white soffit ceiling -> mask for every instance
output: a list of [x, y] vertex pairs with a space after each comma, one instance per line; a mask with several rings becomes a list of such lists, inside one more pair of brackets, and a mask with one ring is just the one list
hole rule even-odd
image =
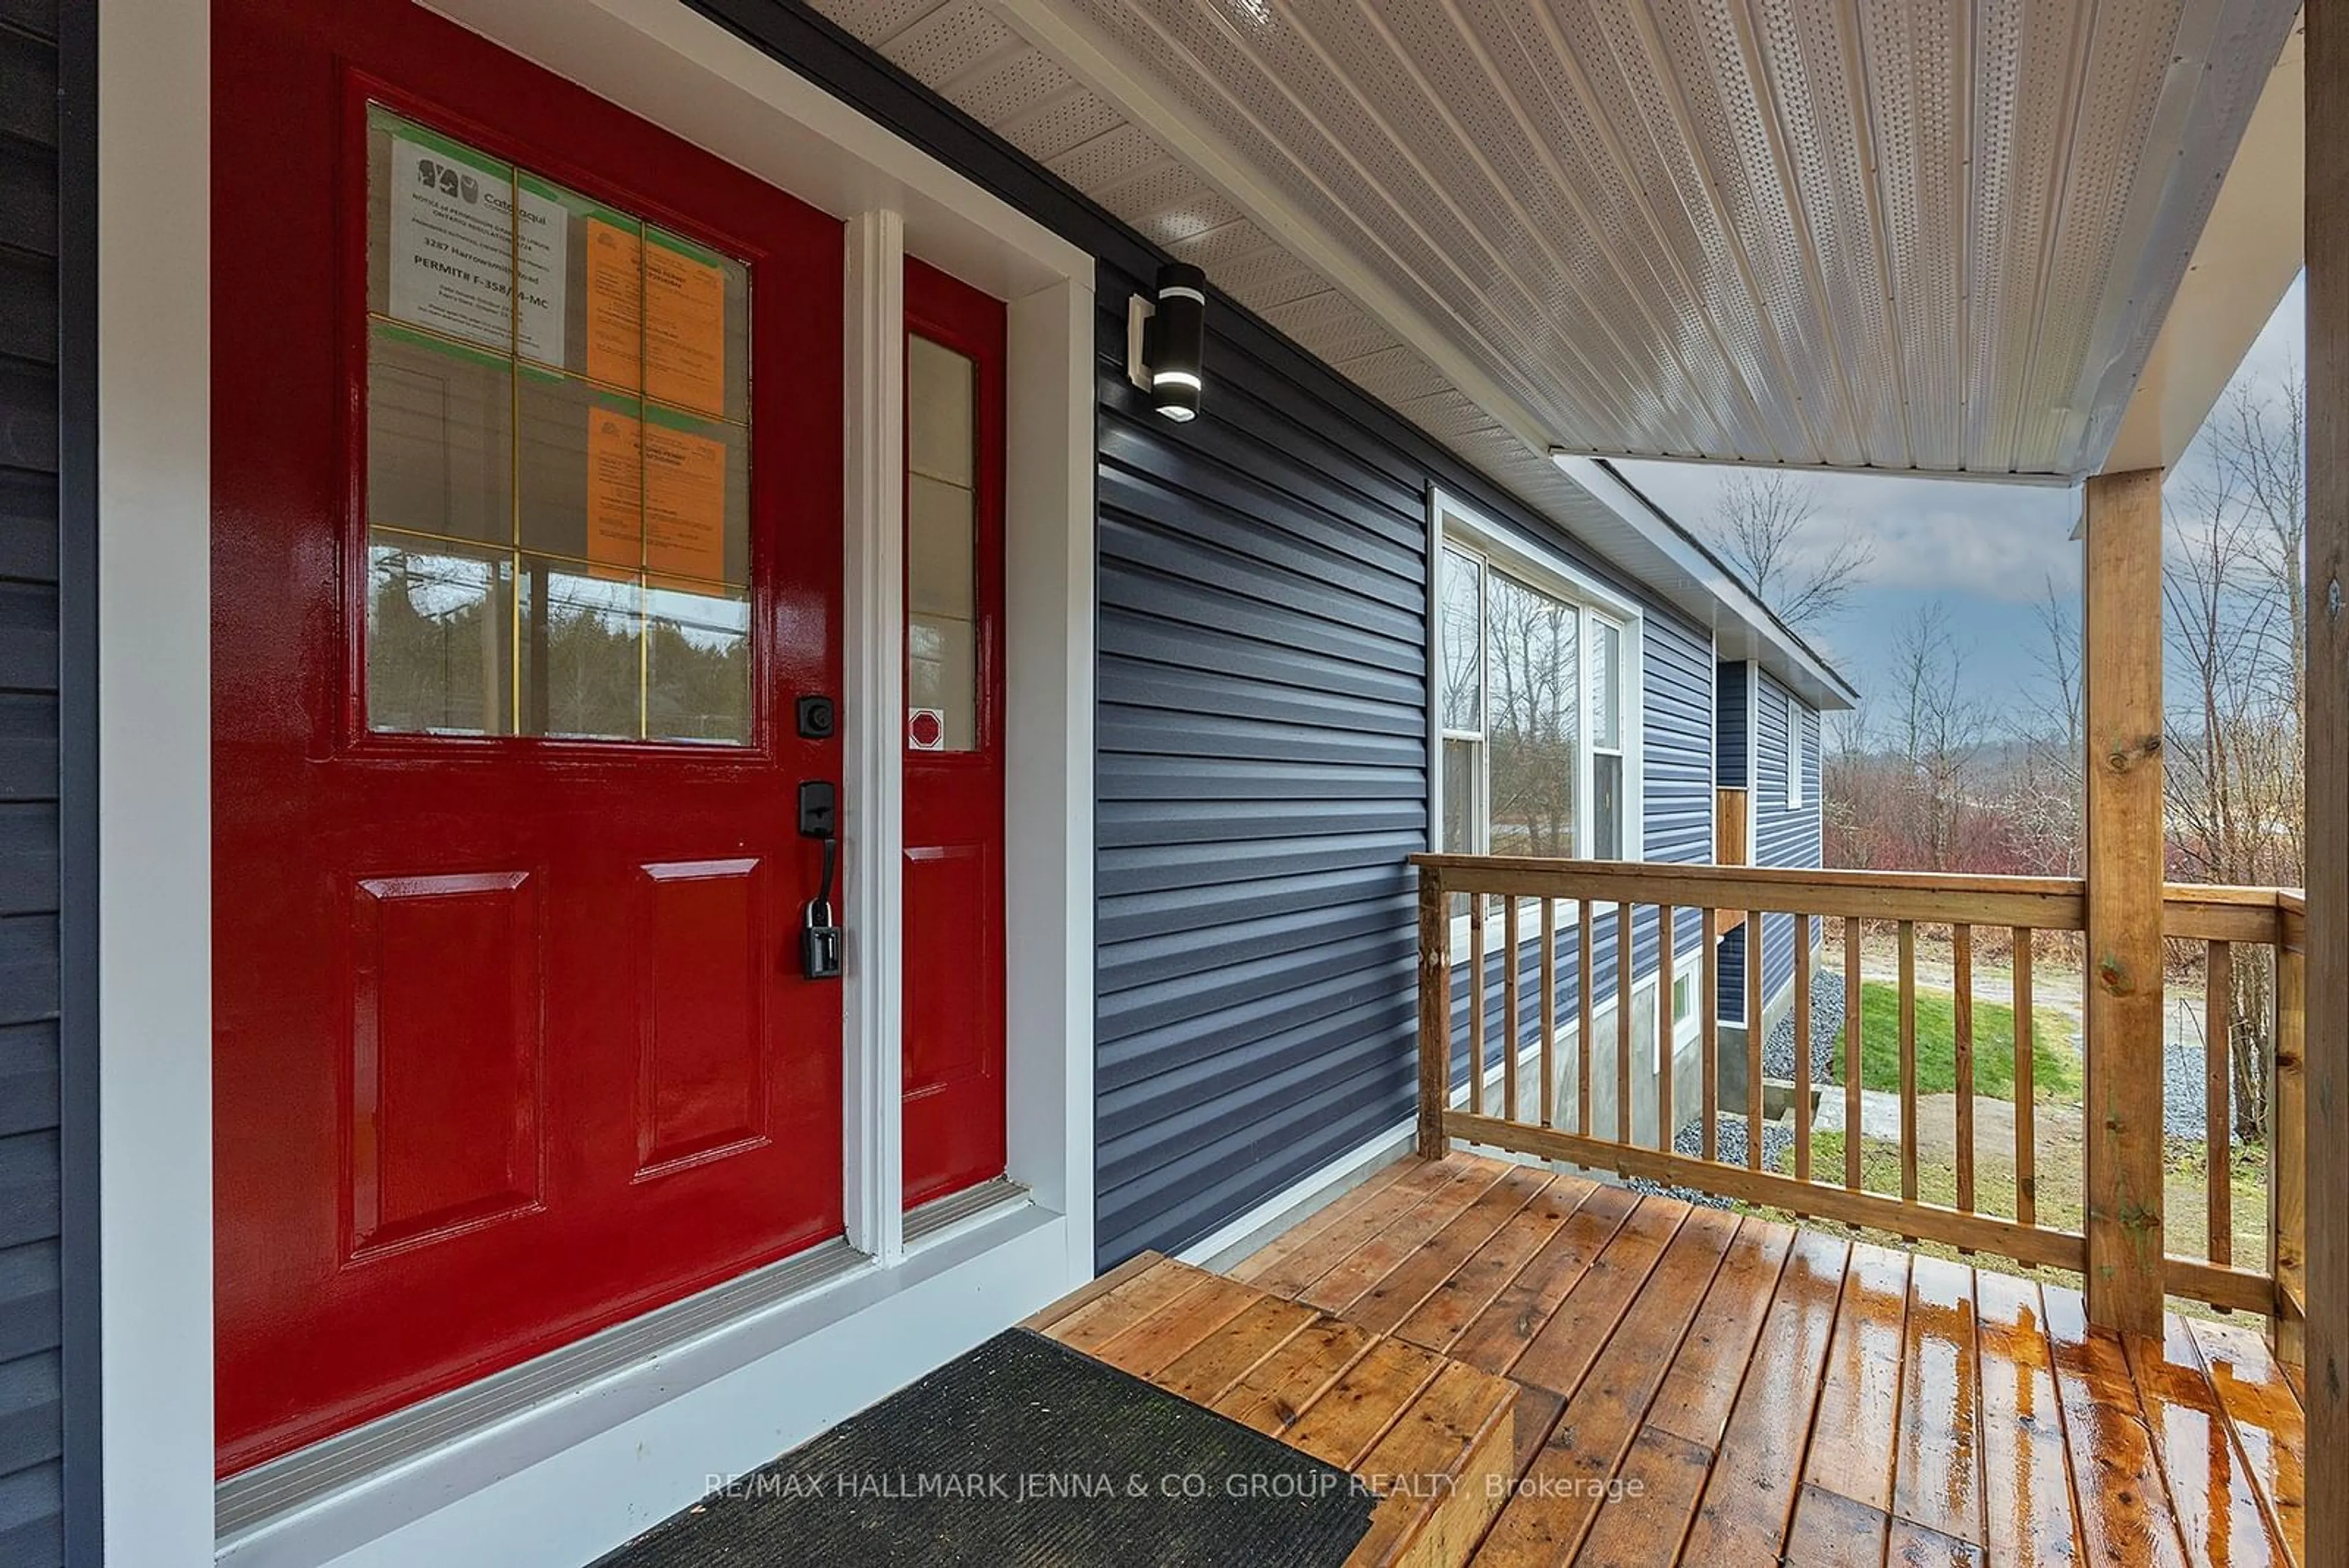
[[2070, 479], [2102, 467], [2217, 192], [2298, 10], [2292, 0], [818, 0], [820, 9], [1185, 259], [1201, 262], [1217, 285], [1449, 441], [1492, 423], [1526, 443], [1601, 454]]

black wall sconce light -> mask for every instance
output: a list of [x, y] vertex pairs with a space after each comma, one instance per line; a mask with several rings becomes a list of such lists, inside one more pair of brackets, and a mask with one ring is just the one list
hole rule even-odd
[[1151, 393], [1156, 411], [1169, 419], [1183, 423], [1197, 417], [1203, 388], [1201, 369], [1204, 341], [1205, 277], [1198, 266], [1171, 263], [1158, 269], [1154, 300], [1136, 294], [1129, 299], [1128, 373], [1133, 384]]

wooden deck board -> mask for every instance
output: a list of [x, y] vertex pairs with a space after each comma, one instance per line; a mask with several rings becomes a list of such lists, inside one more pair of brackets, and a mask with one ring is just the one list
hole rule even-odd
[[1425, 1183], [1440, 1180], [1432, 1174], [1442, 1170], [1441, 1164], [1402, 1158], [1392, 1160], [1309, 1217], [1309, 1221], [1294, 1225], [1224, 1271], [1231, 1278], [1269, 1289], [1267, 1277], [1275, 1276], [1288, 1262], [1308, 1247], [1324, 1242], [1334, 1227], [1355, 1214], [1378, 1215], [1395, 1200], [1387, 1189], [1406, 1179]]
[[1861, 1242], [1850, 1249], [1814, 1420], [1816, 1437], [1809, 1449], [1805, 1473], [1806, 1486], [1832, 1491], [1880, 1515], [1890, 1512], [1896, 1439], [1901, 1429], [1901, 1375], [1910, 1262], [1909, 1254]]
[[1296, 1294], [1296, 1299], [1333, 1314], [1343, 1314], [1408, 1259], [1422, 1243], [1430, 1241], [1503, 1179], [1513, 1167], [1494, 1168], [1493, 1162], [1462, 1162], [1460, 1170], [1444, 1187], [1365, 1239], [1356, 1250]]
[[1090, 1354], [1138, 1376], [1154, 1379], [1167, 1366], [1242, 1312], [1257, 1295], [1247, 1287], [1212, 1273], [1154, 1313], [1131, 1324], [1091, 1349]]
[[1652, 1425], [1642, 1428], [1617, 1471], [1623, 1484], [1604, 1501], [1573, 1562], [1575, 1568], [1646, 1568], [1673, 1562], [1709, 1473], [1713, 1451]]
[[2061, 1409], [2039, 1288], [2034, 1282], [1985, 1272], [1977, 1275], [1977, 1322], [1986, 1529], [2002, 1563], [2017, 1568], [2048, 1568], [2078, 1561], [2082, 1552]]
[[1210, 1407], [1260, 1431], [1276, 1435], [1283, 1433], [1373, 1345], [1372, 1336], [1354, 1326], [1330, 1318], [1317, 1318], [1247, 1371], [1226, 1392], [1209, 1402]]
[[1464, 1161], [1397, 1162], [1397, 1177], [1374, 1188], [1366, 1183], [1227, 1270], [1229, 1276], [1273, 1293], [1295, 1296], [1351, 1253], [1376, 1232], [1451, 1183]]
[[2160, 1467], [2189, 1558], [2251, 1568], [2265, 1568], [2290, 1561], [2268, 1510], [2263, 1507], [2219, 1397], [2209, 1381], [2195, 1336], [2182, 1320], [2167, 1318], [2165, 1338], [2134, 1337], [2125, 1341], [2156, 1459]]
[[2086, 1328], [2079, 1293], [1527, 1168], [1458, 1154], [1440, 1163], [1408, 1162], [1289, 1231], [1224, 1281], [1169, 1259], [1141, 1259], [1034, 1319], [1048, 1332], [1354, 1472], [1422, 1477], [1382, 1496], [1356, 1563], [1684, 1568], [2050, 1568], [2055, 1564], [2300, 1567], [2307, 1485], [2302, 1401], [2251, 1324], [2166, 1319], [2162, 1339], [2125, 1339]]
[[2117, 1335], [2087, 1328], [2079, 1293], [2050, 1285], [2042, 1288], [2084, 1539], [2091, 1562], [2136, 1568], [2172, 1568], [2189, 1562], [2128, 1367], [2127, 1354]]
[[1980, 1371], [1973, 1270], [1966, 1265], [1920, 1255], [1910, 1272], [1892, 1510], [1895, 1519], [1926, 1528], [1930, 1535], [1983, 1546], [1985, 1539], [1981, 1441]]
[[1889, 1568], [1985, 1568], [1989, 1557], [1983, 1546], [1942, 1534], [1915, 1521], [1896, 1518], [1890, 1523], [1886, 1562]]
[[1838, 1306], [1847, 1251], [1843, 1243], [1806, 1232], [1793, 1248], [1716, 1455], [1713, 1473], [1683, 1550], [1683, 1560], [1706, 1564], [1760, 1563], [1775, 1559], [1789, 1522]]
[[1554, 1181], [1516, 1214], [1395, 1327], [1396, 1335], [1440, 1353], [1447, 1353], [1468, 1326], [1560, 1231], [1588, 1195], [1600, 1189], [1570, 1178]]
[[1744, 1220], [1649, 1416], [1650, 1424], [1702, 1448], [1708, 1455], [1719, 1441], [1795, 1234], [1793, 1228], [1750, 1217]]
[[1371, 1531], [1349, 1560], [1357, 1564], [1386, 1564], [1402, 1560], [1407, 1548], [1433, 1563], [1456, 1563], [1481, 1535], [1504, 1500], [1489, 1488], [1448, 1486], [1448, 1477], [1507, 1473], [1515, 1397], [1505, 1382], [1456, 1363], [1447, 1364], [1387, 1432], [1360, 1467], [1364, 1474], [1384, 1480], [1390, 1489], [1374, 1511]]
[[1424, 1241], [1344, 1310], [1345, 1317], [1375, 1333], [1391, 1334], [1466, 1262], [1468, 1259], [1551, 1183], [1551, 1173], [1535, 1168], [1519, 1167], [1504, 1175], [1470, 1206]]
[[1799, 1488], [1785, 1546], [1785, 1562], [1806, 1568], [1881, 1568], [1885, 1562], [1889, 1520], [1882, 1509], [1855, 1501], [1834, 1490], [1807, 1482]]
[[1506, 1371], [1515, 1379], [1571, 1397], [1601, 1348], [1641, 1292], [1690, 1210], [1671, 1199], [1645, 1197]]
[[1155, 1380], [1164, 1388], [1194, 1402], [1210, 1407], [1258, 1364], [1315, 1319], [1313, 1310], [1278, 1297], [1259, 1297], [1249, 1302], [1238, 1314], [1166, 1365]]
[[[1509, 1506], [1486, 1539], [1478, 1561], [1494, 1565], [1556, 1563], [1575, 1552], [1606, 1498], [1607, 1484], [1634, 1441], [1646, 1411], [1677, 1352], [1735, 1229], [1734, 1218], [1717, 1210], [1702, 1210], [1672, 1218], [1674, 1227], [1658, 1259], [1640, 1274], [1647, 1288], [1626, 1298], [1621, 1316], [1601, 1334], [1578, 1322], [1573, 1337], [1578, 1349], [1552, 1365], [1562, 1369], [1577, 1357], [1581, 1342], [1595, 1336], [1604, 1345], [1588, 1362], [1575, 1365], [1571, 1386], [1547, 1386], [1568, 1397], [1547, 1440], [1533, 1459]], [[1599, 1276], [1596, 1264], [1586, 1284]]]
[[1638, 1197], [1623, 1189], [1608, 1187], [1592, 1191], [1565, 1225], [1469, 1324], [1445, 1354], [1495, 1373], [1506, 1372], [1562, 1303], [1632, 1210]]
[[2305, 1564], [2305, 1460], [2303, 1411], [2297, 1393], [2282, 1376], [2269, 1348], [2254, 1331], [2230, 1324], [2198, 1321], [2191, 1324], [2207, 1374], [2227, 1416], [2252, 1481], [2295, 1563]]

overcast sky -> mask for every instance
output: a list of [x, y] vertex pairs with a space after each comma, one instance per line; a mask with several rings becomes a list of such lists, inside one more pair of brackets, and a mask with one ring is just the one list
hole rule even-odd
[[[2040, 677], [2034, 650], [2045, 643], [2035, 608], [2052, 582], [2059, 593], [2076, 596], [2080, 581], [2079, 547], [2069, 540], [2081, 505], [2077, 489], [1852, 475], [1822, 475], [1812, 481], [1818, 510], [1805, 536], [1810, 552], [1825, 552], [1847, 529], [1857, 529], [1875, 545], [1868, 578], [1840, 619], [1810, 629], [1809, 638], [1865, 692], [1871, 670], [1883, 668], [1902, 626], [1922, 607], [1939, 597], [1967, 651], [1966, 680], [1973, 695], [1997, 713], [2017, 715], [2015, 728], [2029, 723], [2026, 692]], [[1625, 462], [1623, 472], [1665, 510], [1700, 528], [1714, 509], [1722, 487], [1736, 471], [1692, 464]], [[2303, 358], [2302, 284], [2295, 281], [2238, 372], [2237, 379], [2279, 387]]]

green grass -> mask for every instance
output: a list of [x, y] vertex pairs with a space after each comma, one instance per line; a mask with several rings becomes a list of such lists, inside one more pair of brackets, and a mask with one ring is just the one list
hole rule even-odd
[[[1899, 989], [1892, 982], [1864, 981], [1861, 990], [1862, 1035], [1861, 1085], [1870, 1090], [1897, 1091], [1900, 1088]], [[1915, 1000], [1917, 1090], [1926, 1095], [1953, 1092], [1957, 1085], [1954, 997], [1949, 993], [1920, 990]], [[1973, 1007], [1974, 1091], [1986, 1097], [2007, 1099], [2014, 1097], [2013, 1007], [1977, 999]], [[2080, 1064], [2074, 1044], [2075, 1027], [2064, 1015], [2040, 1009], [2033, 1031], [2033, 1085], [2037, 1098], [2076, 1098], [2080, 1086]], [[1846, 1052], [1845, 1032], [1839, 1030], [1834, 1052], [1838, 1082]]]
[[[2076, 1232], [2082, 1229], [2085, 1169], [2076, 1123], [2043, 1145], [2035, 1174], [2036, 1222], [2045, 1228]], [[2205, 1250], [2208, 1209], [2207, 1166], [2203, 1150], [2173, 1147], [2165, 1158], [2165, 1220], [2170, 1252], [2199, 1257]], [[2268, 1198], [2262, 1154], [2249, 1149], [2230, 1171], [2234, 1257], [2238, 1266], [2259, 1267], [2266, 1256]], [[1799, 1220], [1808, 1228], [2078, 1288], [2077, 1273], [2049, 1266], [2024, 1266], [2004, 1259], [1970, 1255], [1940, 1242], [1909, 1242], [1891, 1234], [1812, 1218]], [[2011, 1151], [1984, 1151], [1977, 1168], [1977, 1211], [2011, 1219], [2015, 1214], [2015, 1171]], [[1898, 1142], [1864, 1137], [1861, 1145], [1861, 1189], [1889, 1196], [1900, 1192], [1901, 1164]], [[1917, 1173], [1920, 1199], [1928, 1203], [1954, 1208], [1957, 1195], [1954, 1168], [1948, 1162], [1920, 1162]], [[1839, 1186], [1847, 1146], [1842, 1134], [1822, 1131], [1813, 1137], [1813, 1179]], [[2170, 1309], [2189, 1316], [2223, 1318], [2226, 1314], [2182, 1298], [2170, 1298]], [[1767, 1207], [1739, 1205], [1740, 1210], [1788, 1219], [1795, 1217]], [[1791, 1174], [1791, 1154], [1781, 1166]]]

